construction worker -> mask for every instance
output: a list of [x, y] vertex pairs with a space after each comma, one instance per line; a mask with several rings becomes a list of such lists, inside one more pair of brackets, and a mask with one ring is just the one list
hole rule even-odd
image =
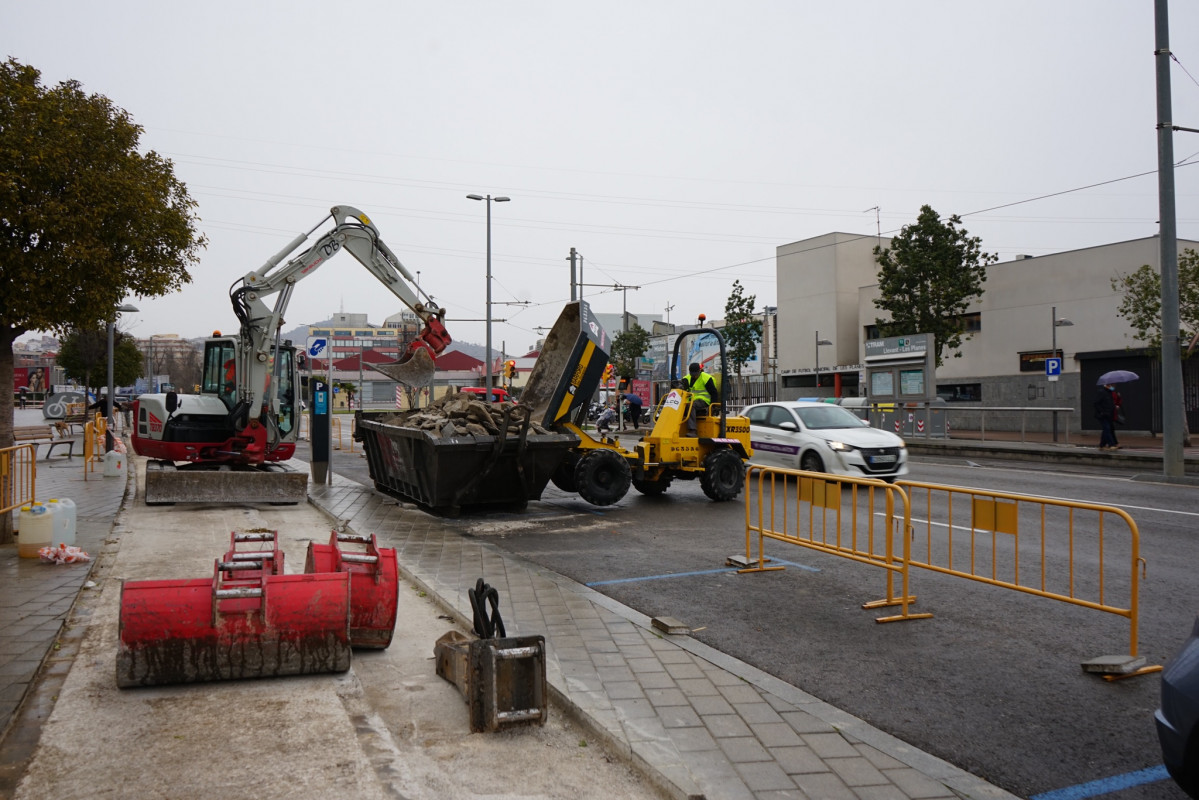
[[719, 396], [713, 376], [703, 371], [702, 366], [697, 362], [692, 362], [689, 366], [689, 375], [682, 379], [682, 387], [692, 394], [692, 406], [687, 419], [688, 423], [688, 433], [694, 437], [697, 433], [697, 417], [700, 409], [706, 414], [711, 404], [717, 400]]

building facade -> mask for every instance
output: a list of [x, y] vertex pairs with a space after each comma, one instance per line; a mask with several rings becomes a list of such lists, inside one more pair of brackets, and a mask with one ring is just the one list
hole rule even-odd
[[[1036, 257], [1021, 256], [989, 266], [982, 296], [970, 307], [963, 321], [970, 335], [956, 355], [947, 352], [936, 371], [937, 395], [948, 402], [988, 407], [1070, 407], [1070, 430], [1089, 430], [1097, 426], [1089, 412], [1097, 376], [1108, 369], [1131, 369], [1143, 379], [1122, 388], [1132, 413], [1129, 429], [1160, 431], [1155, 415], [1156, 363], [1136, 339], [1130, 324], [1116, 313], [1124, 297], [1111, 283], [1146, 264], [1159, 269], [1159, 244], [1156, 236]], [[859, 376], [863, 370], [865, 341], [878, 335], [873, 324], [882, 314], [873, 302], [879, 297], [874, 246], [889, 247], [887, 237], [832, 233], [777, 248], [779, 393], [781, 397], [866, 395]], [[1049, 381], [1044, 365], [1055, 345], [1063, 363], [1058, 381]], [[1050, 424], [1048, 413], [1026, 419], [1029, 430]], [[1199, 249], [1197, 240], [1178, 240], [1178, 250]], [[815, 384], [817, 360], [821, 374], [835, 378]], [[1197, 409], [1189, 402], [1192, 419]]]

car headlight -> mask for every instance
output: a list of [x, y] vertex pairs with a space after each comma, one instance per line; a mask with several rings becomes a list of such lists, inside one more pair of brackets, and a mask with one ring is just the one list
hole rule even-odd
[[846, 452], [856, 450], [857, 448], [844, 442], [836, 441], [828, 441], [828, 446], [831, 450], [839, 452]]

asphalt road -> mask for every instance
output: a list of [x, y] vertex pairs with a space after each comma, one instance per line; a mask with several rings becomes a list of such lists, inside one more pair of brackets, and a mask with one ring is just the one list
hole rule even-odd
[[[913, 744], [1025, 798], [1159, 766], [1161, 761], [1153, 720], [1161, 681], [1156, 674], [1109, 682], [1082, 670], [1081, 663], [1103, 654], [1128, 653], [1128, 620], [1056, 601], [922, 570], [913, 571], [914, 611], [931, 612], [934, 618], [879, 625], [861, 604], [884, 595], [884, 577], [874, 566], [774, 542], [767, 553], [790, 563], [784, 571], [740, 575], [725, 566], [727, 556], [744, 552], [745, 504], [708, 502], [697, 482], [676, 482], [664, 496], [650, 499], [633, 492], [613, 507], [597, 508], [552, 486], [525, 510], [472, 512], [452, 521], [463, 530], [588, 585], [645, 614], [676, 617], [691, 627], [695, 638], [758, 667]], [[1141, 584], [1139, 651], [1152, 664], [1165, 664], [1186, 638], [1198, 609], [1192, 569], [1199, 560], [1197, 489], [1132, 481], [1129, 473], [988, 460], [914, 458], [912, 480], [1098, 503], [1126, 509], [1139, 527], [1146, 568]], [[1168, 779], [1104, 794], [1110, 800], [1185, 799]], [[347, 450], [334, 452], [333, 471], [371, 486], [364, 457]]]

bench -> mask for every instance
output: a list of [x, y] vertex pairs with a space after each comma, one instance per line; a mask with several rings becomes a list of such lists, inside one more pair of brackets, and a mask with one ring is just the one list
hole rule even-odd
[[54, 426], [47, 424], [45, 425], [23, 426], [14, 426], [13, 431], [14, 443], [34, 442], [36, 451], [36, 444], [43, 443], [49, 444], [45, 455], [48, 460], [55, 447], [68, 446], [68, 457], [73, 456], [73, 447], [79, 439], [74, 437], [54, 438]]

